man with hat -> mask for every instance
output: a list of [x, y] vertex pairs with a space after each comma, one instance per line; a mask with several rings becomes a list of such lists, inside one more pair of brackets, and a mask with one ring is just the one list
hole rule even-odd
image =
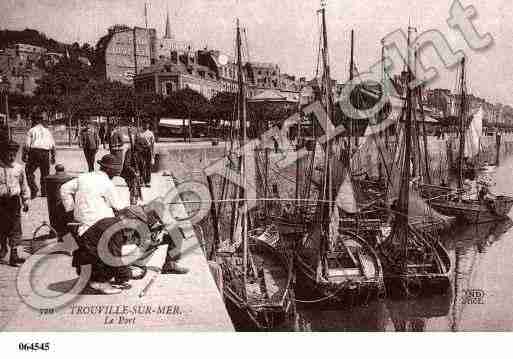
[[39, 168], [41, 177], [40, 175], [41, 196], [46, 197], [45, 178], [49, 175], [50, 165], [55, 163], [55, 142], [52, 134], [46, 126], [46, 122], [40, 114], [33, 119], [34, 126], [28, 131], [24, 151], [26, 151], [26, 155], [24, 154], [24, 161], [27, 162], [26, 169], [26, 175], [31, 192], [31, 197], [35, 198], [38, 192], [38, 188], [35, 182], [34, 172]]
[[109, 138], [109, 145], [110, 153], [116, 156], [121, 162], [122, 165], [123, 163], [123, 152], [124, 142], [123, 135], [119, 126], [119, 122], [115, 122]]
[[0, 214], [1, 218], [0, 233], [0, 261], [6, 256], [8, 251], [8, 245], [10, 248], [10, 255], [9, 264], [16, 267], [25, 261], [18, 256], [18, 246], [22, 236], [21, 217], [21, 208], [26, 213], [29, 209], [29, 198], [30, 194], [23, 166], [15, 161], [16, 156], [20, 147], [18, 143], [8, 140], [3, 140], [0, 144]]
[[93, 172], [95, 159], [98, 149], [100, 145], [100, 137], [93, 120], [86, 122], [84, 129], [82, 129], [80, 136], [80, 142], [83, 149], [86, 160], [88, 167], [89, 172]]
[[[84, 264], [92, 264], [92, 273], [89, 284], [91, 288], [105, 294], [115, 294], [121, 291], [110, 283], [113, 278], [124, 282], [128, 280], [127, 267], [111, 267], [104, 263], [98, 252], [98, 244], [104, 231], [117, 221], [114, 214], [124, 206], [118, 197], [112, 178], [119, 175], [122, 167], [121, 162], [117, 157], [111, 154], [107, 154], [98, 162], [100, 170], [93, 172], [85, 173], [61, 186], [60, 192], [64, 208], [68, 212], [73, 211], [74, 219], [80, 223], [77, 233], [79, 237], [79, 250], [74, 253], [74, 266], [78, 268]], [[113, 236], [108, 244], [113, 256], [121, 256], [121, 249], [123, 242], [122, 236]]]

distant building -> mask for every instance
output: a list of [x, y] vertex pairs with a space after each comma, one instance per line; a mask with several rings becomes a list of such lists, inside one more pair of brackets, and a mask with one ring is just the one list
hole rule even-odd
[[234, 73], [225, 69], [229, 68], [229, 64], [223, 65], [219, 64], [219, 57], [216, 52], [199, 51], [180, 55], [174, 51], [170, 60], [161, 60], [157, 63], [144, 69], [135, 77], [134, 82], [136, 91], [140, 93], [155, 93], [164, 96], [169, 96], [173, 92], [181, 89], [190, 88], [204, 95], [208, 100], [220, 92], [237, 92], [237, 80], [231, 77]]
[[99, 40], [97, 44], [97, 59], [96, 64], [98, 73], [102, 74], [107, 80], [118, 81], [129, 85], [133, 84], [133, 79], [142, 69], [155, 63], [156, 59], [156, 48], [157, 42], [155, 29], [148, 29], [137, 27], [132, 28], [125, 25], [116, 25], [109, 28], [108, 33]]
[[18, 93], [28, 95], [32, 95], [38, 86], [37, 82], [45, 73], [39, 66], [41, 59], [47, 56], [47, 50], [41, 47], [25, 44], [16, 44], [0, 51], [0, 76], [5, 76], [10, 84], [9, 92]]
[[250, 86], [262, 88], [279, 88], [281, 83], [280, 80], [280, 69], [277, 64], [260, 62], [248, 62], [245, 66], [245, 71], [247, 75], [247, 81]]

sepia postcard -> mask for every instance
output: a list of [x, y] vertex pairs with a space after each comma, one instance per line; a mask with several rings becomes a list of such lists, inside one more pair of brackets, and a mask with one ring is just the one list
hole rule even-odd
[[[513, 331], [513, 220], [513, 109], [511, 60], [513, 1], [433, 0], [429, 1], [263, 0], [5, 0], [0, 5], [0, 329], [7, 334], [58, 332], [506, 332]], [[52, 351], [48, 342], [21, 340], [16, 352]]]

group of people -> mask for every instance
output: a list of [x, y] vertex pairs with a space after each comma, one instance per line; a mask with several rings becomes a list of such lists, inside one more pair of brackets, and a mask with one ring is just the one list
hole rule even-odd
[[[90, 288], [104, 294], [114, 294], [130, 287], [128, 281], [137, 277], [130, 266], [112, 267], [105, 264], [99, 254], [98, 245], [105, 226], [118, 220], [117, 216], [123, 206], [112, 179], [116, 176], [124, 176], [130, 187], [134, 177], [140, 177], [143, 183], [149, 186], [151, 181], [151, 169], [155, 140], [149, 124], [144, 132], [137, 129], [129, 130], [131, 146], [123, 157], [124, 140], [119, 126], [114, 126], [109, 141], [110, 154], [105, 155], [97, 162], [99, 169], [95, 171], [95, 157], [102, 141], [95, 127], [89, 123], [83, 130], [80, 136], [89, 171], [81, 174], [76, 178], [63, 184], [59, 190], [65, 212], [64, 218], [68, 222], [77, 222], [79, 225], [75, 233], [79, 249], [74, 255], [73, 265], [79, 269], [81, 265], [88, 264], [92, 265], [92, 273], [89, 283]], [[49, 175], [50, 165], [55, 163], [56, 146], [53, 136], [42, 117], [36, 117], [34, 121], [34, 126], [28, 131], [22, 154], [22, 161], [26, 162], [25, 167], [16, 160], [21, 145], [10, 139], [6, 133], [0, 131], [0, 214], [2, 221], [0, 228], [0, 258], [2, 262], [9, 252], [9, 265], [17, 267], [24, 262], [19, 253], [22, 234], [21, 213], [29, 211], [30, 199], [34, 199], [40, 191], [41, 196], [46, 196], [45, 177]], [[183, 274], [189, 271], [178, 264], [181, 241], [167, 241], [169, 247], [161, 274]], [[125, 236], [114, 236], [114, 241], [108, 245], [113, 255], [120, 256], [122, 246], [126, 244]], [[41, 173], [40, 189], [35, 182], [34, 171], [39, 168]], [[135, 198], [131, 187], [130, 194], [131, 204], [136, 204]], [[180, 237], [181, 231], [173, 234]]]
[[108, 142], [110, 153], [116, 157], [122, 164], [122, 170], [120, 175], [124, 178], [128, 185], [130, 190], [130, 204], [136, 204], [142, 200], [142, 195], [141, 188], [143, 185], [147, 187], [151, 187], [151, 170], [154, 162], [155, 148], [155, 137], [151, 129], [150, 124], [146, 124], [144, 132], [139, 128], [130, 128], [128, 133], [130, 145], [128, 151], [124, 152], [124, 136], [118, 124], [114, 124], [112, 130], [106, 129], [102, 124], [99, 128], [91, 122], [86, 124], [81, 133], [79, 142], [83, 150], [88, 166], [89, 172], [93, 172], [97, 153], [104, 140], [106, 133], [109, 137]]

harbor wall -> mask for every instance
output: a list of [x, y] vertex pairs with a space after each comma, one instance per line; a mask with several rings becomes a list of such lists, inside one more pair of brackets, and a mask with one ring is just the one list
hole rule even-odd
[[[449, 169], [452, 162], [456, 161], [458, 150], [458, 141], [451, 141], [449, 138], [441, 139], [429, 135], [428, 140], [428, 154], [432, 180], [434, 184], [439, 184], [443, 181], [448, 184], [449, 178]], [[365, 138], [361, 138], [361, 142], [360, 151], [354, 156], [353, 167], [357, 173], [366, 173], [371, 177], [378, 177], [385, 171], [381, 165], [380, 154], [377, 148], [376, 142], [372, 141], [365, 142]], [[503, 134], [500, 139], [500, 143], [498, 146], [496, 136], [482, 136], [480, 140], [481, 146], [481, 151], [478, 157], [481, 164], [485, 161], [491, 164], [496, 163], [497, 149], [499, 147], [499, 163], [501, 162], [513, 153], [513, 134]], [[387, 162], [390, 163], [394, 159], [390, 157]], [[452, 142], [452, 150], [449, 148]]]
[[[206, 182], [202, 170], [223, 158], [227, 152], [224, 145], [213, 146], [207, 143], [203, 146], [190, 148], [160, 148], [159, 153], [161, 157], [161, 169], [170, 171], [179, 182], [194, 180]], [[437, 184], [444, 180], [447, 184], [451, 161], [455, 161], [457, 154], [457, 141], [453, 141], [453, 147], [452, 151], [454, 159], [451, 159], [451, 152], [448, 148], [450, 142], [449, 138], [440, 139], [433, 136], [428, 136], [428, 145], [429, 161], [433, 183]], [[366, 173], [371, 177], [379, 177], [380, 172], [384, 173], [380, 158], [381, 156], [374, 141], [366, 141], [361, 137], [359, 152], [354, 156], [353, 171], [357, 173]], [[478, 159], [482, 162], [496, 163], [497, 143], [496, 136], [482, 136], [481, 141], [481, 152]], [[499, 161], [502, 161], [513, 153], [513, 134], [505, 134], [501, 136], [499, 150]], [[275, 163], [286, 155], [285, 151], [293, 151], [285, 148], [282, 155], [271, 155], [270, 161]], [[393, 161], [392, 157], [387, 157], [388, 162]], [[291, 172], [289, 176], [292, 181], [293, 177]]]

